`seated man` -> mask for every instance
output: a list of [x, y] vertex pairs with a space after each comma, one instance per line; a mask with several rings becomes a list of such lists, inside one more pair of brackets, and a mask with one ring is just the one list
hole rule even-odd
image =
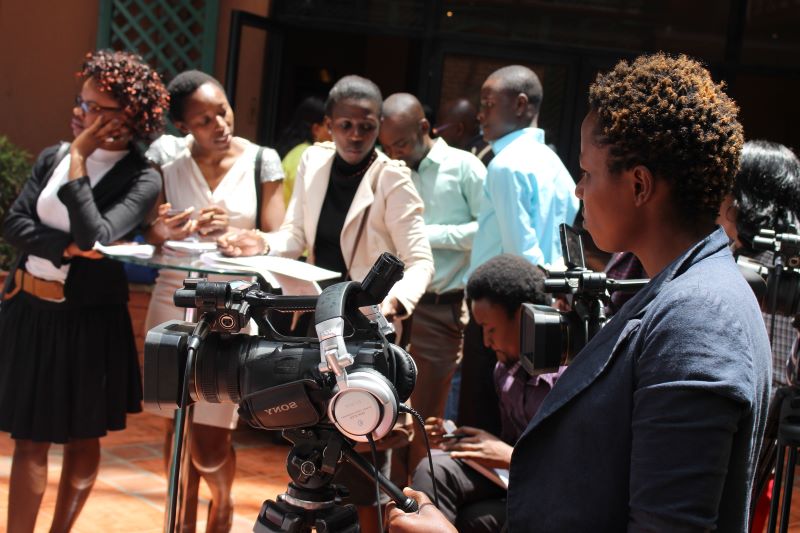
[[434, 455], [434, 476], [432, 480], [427, 460], [419, 463], [413, 477], [412, 486], [433, 498], [433, 482], [438, 487], [440, 509], [460, 532], [499, 531], [505, 522], [505, 490], [461, 460], [469, 460], [489, 468], [509, 469], [513, 445], [522, 432], [565, 367], [557, 373], [529, 376], [519, 363], [520, 347], [521, 304], [526, 303], [550, 304], [550, 297], [543, 292], [544, 275], [540, 269], [521, 257], [505, 254], [493, 258], [475, 270], [468, 282], [466, 291], [476, 323], [482, 328], [484, 343], [496, 352], [497, 362], [494, 371], [494, 380], [499, 399], [502, 429], [499, 437], [473, 427], [463, 426], [454, 430], [455, 438], [442, 438], [446, 432], [446, 422], [440, 418], [429, 418], [425, 423], [432, 445], [437, 445], [450, 454]]

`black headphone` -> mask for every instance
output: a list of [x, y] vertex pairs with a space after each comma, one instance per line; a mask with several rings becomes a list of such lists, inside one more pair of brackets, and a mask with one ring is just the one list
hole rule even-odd
[[356, 309], [360, 303], [368, 304], [373, 302], [359, 301], [358, 296], [363, 294], [360, 283], [351, 281], [329, 286], [320, 296], [316, 305], [315, 324], [320, 343], [320, 351], [326, 360], [319, 364], [322, 372], [331, 372], [336, 376], [339, 389], [330, 400], [328, 406], [328, 417], [340, 432], [350, 439], [366, 443], [370, 434], [375, 441], [389, 434], [397, 419], [399, 406], [409, 398], [416, 382], [417, 368], [411, 356], [398, 346], [385, 342], [385, 354], [387, 358], [389, 379], [373, 368], [359, 368], [349, 372], [345, 369], [355, 361], [353, 355], [348, 353], [344, 343], [344, 315], [355, 319], [354, 328], [377, 328], [359, 312], [347, 314], [346, 309]]

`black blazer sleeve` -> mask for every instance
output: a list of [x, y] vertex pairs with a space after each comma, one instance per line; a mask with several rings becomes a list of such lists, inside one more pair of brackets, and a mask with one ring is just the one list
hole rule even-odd
[[25, 254], [35, 255], [49, 260], [57, 267], [61, 265], [63, 251], [72, 240], [68, 233], [52, 228], [41, 223], [36, 212], [37, 200], [53, 169], [54, 161], [59, 145], [55, 145], [44, 150], [38, 157], [33, 167], [31, 175], [23, 187], [22, 191], [10, 208], [5, 219], [3, 230], [3, 238], [10, 244]]
[[141, 223], [156, 200], [161, 187], [161, 179], [156, 169], [142, 162], [138, 165], [129, 165], [117, 164], [121, 167], [128, 166], [134, 175], [129, 178], [130, 185], [126, 192], [101, 211], [94, 195], [99, 191], [93, 191], [87, 176], [68, 182], [59, 189], [58, 196], [68, 209], [72, 238], [81, 250], [90, 250], [98, 240], [101, 244], [108, 244], [127, 235]]

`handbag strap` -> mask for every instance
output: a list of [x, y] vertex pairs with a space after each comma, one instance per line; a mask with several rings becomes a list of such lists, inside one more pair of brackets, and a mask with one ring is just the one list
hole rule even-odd
[[[350, 273], [357, 248], [359, 244], [370, 212], [371, 203], [364, 211], [361, 219], [359, 223], [359, 227], [356, 236], [353, 247], [350, 254], [349, 262], [346, 264], [347, 270], [344, 280], [349, 282], [351, 279]], [[377, 181], [380, 177], [381, 171], [377, 170], [375, 180], [370, 184], [373, 195], [374, 195]], [[376, 162], [384, 163], [378, 159]], [[368, 168], [367, 172], [369, 172]]]
[[254, 175], [256, 195], [256, 216], [255, 225], [256, 229], [261, 230], [261, 217], [262, 195], [261, 179], [262, 171], [262, 164], [264, 147], [260, 146], [257, 151], [255, 161]]
[[354, 245], [351, 251], [349, 261], [347, 264], [347, 271], [345, 277], [345, 281], [350, 281], [351, 279], [350, 272], [356, 251], [365, 227], [366, 221], [369, 215], [370, 209], [371, 206], [367, 206], [359, 223], [359, 226]]

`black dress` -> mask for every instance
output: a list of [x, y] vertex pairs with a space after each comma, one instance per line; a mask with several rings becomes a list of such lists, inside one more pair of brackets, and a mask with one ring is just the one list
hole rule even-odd
[[[21, 291], [1, 304], [0, 311], [0, 430], [11, 433], [12, 438], [64, 444], [73, 439], [95, 438], [125, 427], [126, 414], [141, 411], [141, 380], [137, 354], [127, 303], [127, 280], [121, 263], [105, 259], [95, 260], [73, 258], [64, 287], [65, 301], [57, 304]], [[123, 238], [139, 225], [155, 201], [161, 186], [160, 177], [137, 150], [133, 150], [114, 166], [93, 189], [86, 177], [66, 183], [57, 193], [69, 212], [71, 231], [67, 233], [41, 224], [36, 211], [36, 204], [56, 165], [57, 146], [42, 151], [24, 188], [12, 206], [4, 223], [4, 238], [21, 252], [15, 268], [23, 268], [29, 254], [49, 259], [58, 268], [62, 263], [61, 253], [71, 241], [86, 250], [96, 241], [106, 244]], [[14, 274], [12, 270], [4, 292], [12, 293]]]

